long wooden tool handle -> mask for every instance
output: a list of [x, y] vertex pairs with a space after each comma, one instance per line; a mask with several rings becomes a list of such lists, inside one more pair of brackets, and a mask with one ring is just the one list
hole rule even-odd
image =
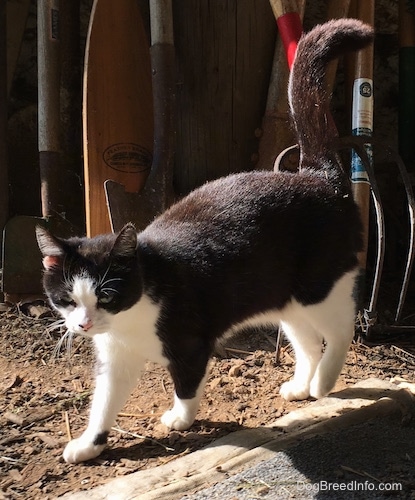
[[[292, 145], [295, 141], [293, 132], [288, 123], [288, 110], [287, 85], [289, 70], [294, 58], [298, 40], [302, 31], [302, 21], [306, 0], [293, 1], [269, 0], [271, 5], [280, 35], [277, 39], [275, 47], [273, 63], [269, 85], [266, 107], [262, 123], [262, 132], [259, 144], [259, 156], [256, 168], [261, 169], [272, 169], [276, 158], [281, 151]], [[289, 165], [284, 168], [295, 169], [297, 165], [296, 156], [294, 155]]]
[[300, 10], [299, 3], [295, 0], [269, 0], [278, 26], [279, 33], [283, 42], [289, 68], [291, 67], [294, 60], [298, 41], [302, 33], [302, 21], [300, 15]]
[[174, 114], [175, 92], [175, 58], [172, 4], [171, 0], [150, 0], [151, 42], [150, 53], [151, 57], [154, 111], [154, 156], [147, 187], [156, 191], [155, 198], [160, 206], [155, 207], [156, 213], [164, 211], [174, 199], [173, 184], [174, 150]]
[[[371, 136], [373, 131], [373, 44], [356, 53], [355, 73], [354, 76], [352, 100], [352, 134], [357, 136], [362, 135]], [[368, 237], [369, 217], [370, 186], [367, 174], [359, 157], [353, 153], [352, 156], [351, 175], [353, 196], [359, 206], [363, 227], [363, 238], [364, 246], [362, 251], [358, 256], [361, 269], [366, 269]], [[374, 0], [357, 1], [355, 0], [357, 17], [363, 21], [373, 26], [374, 22], [374, 10], [375, 4]], [[370, 158], [371, 156], [371, 149], [367, 145], [367, 151]]]
[[6, 7], [6, 2], [1, 2], [0, 5], [0, 227], [2, 231], [9, 216], [8, 203], [8, 193], [9, 187], [7, 161], [7, 144], [6, 140], [7, 130], [7, 54], [6, 31], [7, 24]]
[[399, 0], [399, 103], [399, 151], [408, 168], [412, 171], [415, 167], [413, 163], [415, 160], [414, 138], [415, 134], [415, 35], [415, 1]]
[[[327, 15], [327, 20], [334, 19], [342, 18], [347, 16], [350, 6], [351, 0], [328, 0]], [[330, 62], [326, 70], [326, 89], [329, 95], [333, 90], [335, 79], [338, 63], [338, 58]]]
[[38, 116], [38, 143], [40, 167], [41, 187], [42, 215], [46, 217], [55, 215], [58, 207], [58, 195], [60, 152], [59, 136], [60, 128], [60, 82], [59, 45], [59, 0], [38, 0]]

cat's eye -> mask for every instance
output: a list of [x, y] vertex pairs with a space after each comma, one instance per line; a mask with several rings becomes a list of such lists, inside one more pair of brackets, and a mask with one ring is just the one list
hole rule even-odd
[[114, 298], [114, 294], [108, 293], [101, 293], [98, 298], [98, 303], [101, 304], [105, 305], [110, 303], [112, 302]]
[[65, 307], [71, 307], [69, 306], [75, 307], [76, 305], [75, 301], [69, 297], [60, 297], [60, 298], [55, 300], [55, 303], [60, 306]]

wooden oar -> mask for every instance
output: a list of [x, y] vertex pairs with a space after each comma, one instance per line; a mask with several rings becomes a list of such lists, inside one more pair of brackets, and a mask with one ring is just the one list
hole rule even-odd
[[111, 179], [123, 185], [127, 192], [137, 192], [143, 187], [152, 163], [153, 137], [153, 107], [149, 45], [137, 1], [133, 0], [124, 0], [117, 2], [110, 0], [94, 0], [87, 39], [84, 76], [84, 101], [83, 105], [85, 190], [87, 235], [91, 236], [111, 230], [106, 201], [104, 183], [107, 179]]

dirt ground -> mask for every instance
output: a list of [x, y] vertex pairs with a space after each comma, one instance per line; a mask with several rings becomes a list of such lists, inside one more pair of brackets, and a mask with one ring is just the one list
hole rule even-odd
[[[17, 306], [0, 313], [0, 440], [0, 499], [50, 499], [65, 493], [88, 489], [119, 476], [162, 464], [202, 447], [221, 436], [239, 429], [255, 427], [271, 423], [284, 414], [309, 402], [289, 403], [282, 400], [278, 393], [279, 386], [292, 376], [294, 361], [290, 346], [283, 345], [279, 363], [275, 362], [275, 332], [269, 331], [247, 332], [233, 340], [212, 360], [210, 377], [196, 422], [188, 432], [168, 432], [159, 422], [160, 415], [169, 407], [172, 400], [172, 386], [168, 373], [162, 368], [151, 363], [119, 416], [109, 439], [109, 447], [99, 458], [84, 464], [68, 465], [61, 459], [62, 450], [70, 436], [78, 436], [86, 425], [93, 381], [93, 355], [89, 341], [81, 338], [75, 339], [70, 352], [62, 344], [60, 352], [56, 348], [62, 332], [50, 330], [55, 319], [47, 308], [41, 304], [37, 307]], [[361, 343], [353, 343], [336, 389], [340, 390], [362, 379], [372, 376], [384, 379], [397, 376], [413, 381], [414, 356], [397, 345], [368, 346]]]

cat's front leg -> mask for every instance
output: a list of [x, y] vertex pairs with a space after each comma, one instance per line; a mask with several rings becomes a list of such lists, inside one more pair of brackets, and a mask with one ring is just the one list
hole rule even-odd
[[100, 455], [105, 448], [107, 442], [108, 432], [105, 432], [100, 435], [89, 435], [89, 433], [84, 432], [79, 438], [73, 439], [67, 444], [64, 450], [63, 455], [64, 460], [68, 463], [78, 463], [95, 458]]
[[130, 353], [122, 353], [119, 349], [115, 349], [111, 356], [111, 362], [106, 355], [99, 361], [95, 387], [88, 426], [81, 436], [70, 441], [65, 448], [63, 454], [64, 460], [69, 463], [77, 463], [97, 457], [105, 448], [108, 435], [118, 413], [122, 408], [136, 383], [144, 365], [144, 360], [139, 359], [129, 360]]

